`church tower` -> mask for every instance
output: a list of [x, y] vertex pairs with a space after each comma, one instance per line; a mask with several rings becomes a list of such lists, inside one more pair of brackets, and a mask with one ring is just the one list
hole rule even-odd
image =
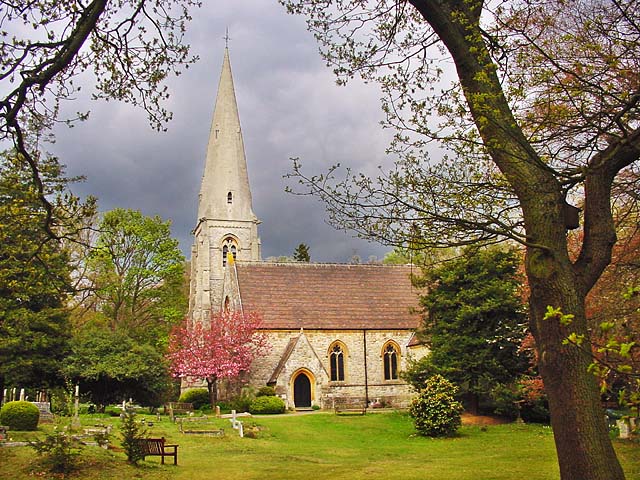
[[198, 218], [194, 233], [194, 242], [191, 253], [190, 317], [194, 322], [206, 319], [211, 311], [216, 311], [224, 306], [222, 295], [224, 275], [229, 255], [240, 261], [260, 261], [260, 240], [257, 233], [259, 221], [253, 211], [244, 147], [229, 57], [228, 47], [225, 49], [223, 62], [211, 127], [198, 203]]

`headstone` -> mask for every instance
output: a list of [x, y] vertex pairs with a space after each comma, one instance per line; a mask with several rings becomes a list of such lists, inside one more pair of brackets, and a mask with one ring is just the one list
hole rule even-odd
[[31, 402], [37, 407], [40, 413], [39, 422], [49, 422], [53, 421], [54, 417], [50, 409], [50, 402]]
[[232, 423], [232, 427], [235, 429], [237, 429], [237, 423], [236, 414], [236, 410], [232, 410], [232, 417], [231, 421]]
[[631, 438], [630, 437], [630, 425], [628, 421], [623, 419], [621, 419], [616, 422], [619, 429], [619, 434], [620, 438], [625, 439]]

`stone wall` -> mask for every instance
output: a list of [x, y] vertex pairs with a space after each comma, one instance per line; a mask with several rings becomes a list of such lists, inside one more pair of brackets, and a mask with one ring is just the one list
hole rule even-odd
[[[336, 399], [367, 399], [370, 403], [376, 401], [395, 407], [406, 407], [413, 395], [412, 388], [402, 380], [384, 380], [383, 349], [387, 342], [392, 341], [400, 348], [399, 370], [405, 370], [409, 353], [407, 346], [412, 334], [409, 330], [372, 330], [338, 331], [322, 330], [284, 331], [268, 331], [271, 348], [269, 353], [256, 360], [252, 368], [250, 384], [255, 387], [265, 385], [271, 380], [277, 392], [290, 407], [294, 406], [293, 383], [296, 376], [303, 373], [310, 378], [312, 385], [312, 403], [323, 408], [332, 408]], [[345, 380], [341, 382], [330, 382], [329, 349], [337, 341], [341, 342], [345, 350]]]

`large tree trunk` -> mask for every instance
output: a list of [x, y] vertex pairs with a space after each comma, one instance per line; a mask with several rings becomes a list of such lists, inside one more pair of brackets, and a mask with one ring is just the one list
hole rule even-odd
[[[580, 257], [573, 265], [568, 257], [563, 205], [565, 200], [561, 185], [551, 170], [537, 155], [520, 128], [504, 95], [495, 65], [487, 49], [480, 25], [483, 4], [482, 0], [410, 0], [444, 43], [453, 58], [466, 100], [482, 139], [492, 158], [511, 186], [521, 205], [527, 237], [527, 275], [530, 286], [531, 326], [540, 352], [540, 370], [549, 399], [552, 422], [562, 480], [624, 480], [624, 475], [607, 432], [595, 380], [587, 370], [590, 358], [577, 348], [562, 343], [570, 333], [587, 334], [584, 304], [586, 295], [608, 263], [615, 236], [609, 203], [611, 183], [616, 173], [629, 158], [609, 163], [604, 154], [620, 156], [620, 152], [602, 152], [602, 157], [592, 159], [585, 186], [585, 239]], [[570, 326], [564, 326], [556, 319], [543, 320], [547, 305], [576, 316]], [[628, 152], [630, 158], [637, 152]]]
[[210, 407], [214, 410], [218, 402], [218, 387], [217, 380], [218, 380], [216, 376], [206, 377], [208, 391], [210, 400]]
[[[546, 281], [539, 276], [540, 270], [536, 271], [537, 275], [529, 274], [531, 288], [530, 305], [531, 325], [539, 352], [539, 367], [549, 401], [552, 424], [562, 479], [594, 479], [603, 480], [624, 479], [624, 474], [611, 444], [595, 378], [587, 370], [591, 358], [587, 352], [573, 345], [563, 345], [563, 341], [571, 332], [588, 335], [584, 310], [584, 296], [578, 292], [574, 282], [561, 280], [573, 277], [572, 272], [558, 272], [560, 264], [545, 266], [555, 271]], [[557, 317], [544, 319], [547, 306], [559, 307], [563, 313], [570, 313], [575, 316], [570, 324], [563, 326]], [[529, 265], [538, 261], [528, 258], [528, 268], [534, 270], [541, 265]]]

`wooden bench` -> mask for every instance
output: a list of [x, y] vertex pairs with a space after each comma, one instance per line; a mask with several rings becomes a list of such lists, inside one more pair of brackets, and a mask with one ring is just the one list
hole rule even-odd
[[170, 415], [188, 413], [193, 412], [194, 408], [192, 403], [178, 402], [170, 402], [164, 406], [164, 412], [165, 414], [169, 413]]
[[334, 411], [336, 415], [345, 414], [351, 414], [364, 415], [366, 414], [367, 406], [365, 402], [357, 399], [352, 399], [343, 398], [339, 399], [334, 399]]
[[174, 461], [174, 465], [177, 465], [178, 445], [174, 444], [166, 444], [164, 436], [160, 438], [147, 438], [139, 440], [139, 445], [143, 459], [144, 460], [146, 456], [161, 456], [161, 463], [164, 464], [164, 457], [173, 457]]

